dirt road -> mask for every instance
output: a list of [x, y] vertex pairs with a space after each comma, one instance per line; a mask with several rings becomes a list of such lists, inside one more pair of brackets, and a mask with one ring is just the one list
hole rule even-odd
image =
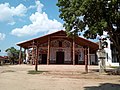
[[90, 66], [89, 69], [90, 69], [88, 74], [85, 74], [84, 71], [84, 66], [74, 65], [76, 66], [70, 65], [39, 65], [38, 67], [40, 71], [43, 71], [43, 73], [39, 74], [28, 74], [28, 71], [33, 70], [34, 70], [34, 66], [32, 65], [16, 65], [12, 66], [0, 66], [0, 90], [120, 90], [120, 76], [104, 75], [100, 75], [98, 74], [100, 73], [96, 72], [90, 70], [94, 70], [98, 69], [98, 66]]

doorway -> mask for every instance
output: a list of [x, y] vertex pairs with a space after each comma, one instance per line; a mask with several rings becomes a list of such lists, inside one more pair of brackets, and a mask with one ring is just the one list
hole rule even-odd
[[41, 64], [47, 64], [47, 54], [42, 54], [42, 60]]
[[56, 52], [56, 64], [64, 64], [64, 52], [60, 51], [58, 52]]
[[78, 64], [78, 55], [75, 55], [75, 64]]

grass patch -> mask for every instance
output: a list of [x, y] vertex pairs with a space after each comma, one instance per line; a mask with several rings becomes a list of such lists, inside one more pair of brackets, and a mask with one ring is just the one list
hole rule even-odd
[[110, 66], [110, 68], [115, 68], [115, 69], [119, 67], [120, 66]]
[[12, 72], [16, 72], [12, 70], [6, 70], [1, 72], [2, 73]]
[[44, 72], [49, 72], [47, 71], [40, 71], [30, 70], [29, 69], [28, 74], [34, 74], [32, 75], [37, 74], [42, 74]]

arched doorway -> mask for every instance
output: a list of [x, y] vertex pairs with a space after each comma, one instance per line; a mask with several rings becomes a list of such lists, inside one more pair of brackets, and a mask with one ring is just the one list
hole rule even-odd
[[64, 52], [63, 51], [60, 51], [56, 52], [56, 64], [64, 64]]

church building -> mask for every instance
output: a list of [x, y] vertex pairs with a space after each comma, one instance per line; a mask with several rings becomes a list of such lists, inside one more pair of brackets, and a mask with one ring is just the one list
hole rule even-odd
[[[67, 36], [66, 32], [62, 30], [49, 34], [36, 38], [23, 42], [17, 44], [19, 47], [20, 45], [19, 61], [20, 63], [24, 61], [23, 60], [32, 64], [38, 63], [39, 64], [70, 64], [77, 65], [92, 64], [96, 64], [98, 63], [97, 59], [96, 52], [98, 49], [98, 44], [88, 40], [81, 37], [75, 37], [74, 39]], [[24, 49], [25, 55], [26, 57], [23, 58], [22, 55], [22, 49]]]

